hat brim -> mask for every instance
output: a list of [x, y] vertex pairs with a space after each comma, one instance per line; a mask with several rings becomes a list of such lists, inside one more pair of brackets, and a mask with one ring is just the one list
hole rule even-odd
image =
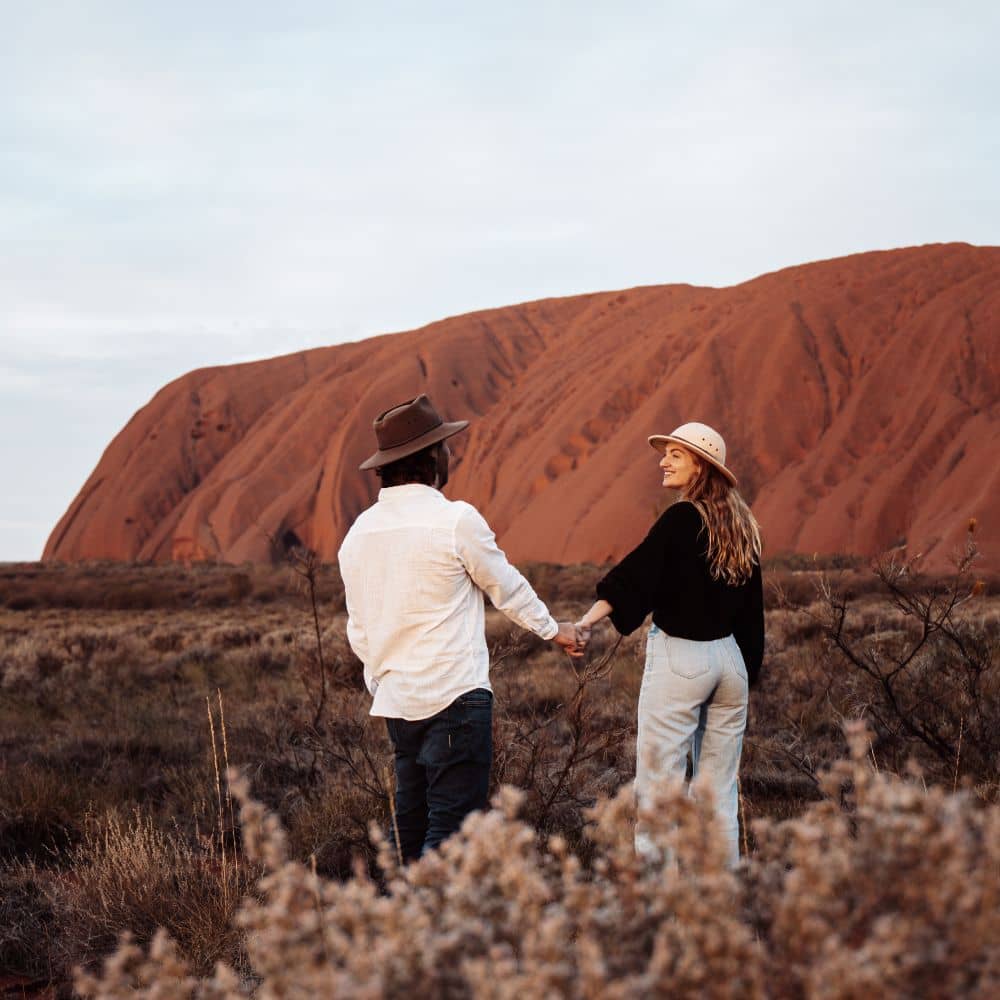
[[662, 454], [666, 449], [667, 443], [675, 443], [685, 448], [714, 466], [728, 480], [731, 485], [736, 486], [738, 481], [733, 473], [713, 456], [698, 446], [682, 438], [669, 435], [653, 435], [648, 437], [648, 441], [651, 446]]
[[390, 449], [379, 450], [359, 466], [359, 471], [378, 468], [417, 452], [442, 441], [465, 429], [470, 421], [462, 420], [451, 422], [444, 422], [431, 430], [410, 441]]

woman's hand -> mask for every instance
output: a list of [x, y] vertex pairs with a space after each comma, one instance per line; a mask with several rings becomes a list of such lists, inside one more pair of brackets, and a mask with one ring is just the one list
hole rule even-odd
[[612, 605], [604, 599], [598, 599], [580, 620], [575, 624], [579, 629], [588, 629], [588, 634], [593, 625], [605, 618], [613, 611]]
[[558, 622], [559, 631], [553, 638], [554, 642], [561, 646], [568, 655], [574, 658], [583, 657], [585, 644], [579, 642], [579, 632], [576, 626], [568, 622]]
[[579, 643], [585, 649], [590, 640], [593, 625], [609, 615], [613, 609], [612, 605], [605, 600], [599, 599], [592, 606], [574, 625]]

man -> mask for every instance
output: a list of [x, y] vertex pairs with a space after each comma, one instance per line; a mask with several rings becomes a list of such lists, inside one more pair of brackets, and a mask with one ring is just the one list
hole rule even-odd
[[348, 611], [347, 640], [364, 665], [364, 679], [373, 698], [371, 715], [384, 717], [395, 755], [397, 829], [404, 862], [411, 861], [455, 832], [469, 811], [486, 808], [492, 756], [492, 695], [485, 632], [484, 591], [495, 607], [520, 626], [562, 646], [571, 655], [581, 655], [573, 625], [556, 622], [523, 576], [507, 561], [486, 521], [471, 504], [446, 499], [440, 491], [447, 481], [450, 455], [446, 439], [466, 428], [469, 421], [445, 422], [424, 394], [383, 412], [373, 423], [379, 450], [359, 467], [376, 470], [383, 483], [376, 503], [357, 517], [338, 552]]

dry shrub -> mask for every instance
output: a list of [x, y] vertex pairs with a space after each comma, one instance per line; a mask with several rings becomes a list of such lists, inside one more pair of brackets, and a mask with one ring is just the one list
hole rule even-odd
[[[256, 604], [299, 599], [295, 578], [286, 567], [247, 564], [239, 568], [226, 564], [156, 564], [86, 561], [77, 563], [20, 563], [0, 565], [0, 606], [18, 612], [44, 608], [119, 610], [181, 609], [193, 607], [220, 607], [253, 599]], [[343, 588], [336, 565], [319, 567], [319, 598], [335, 612], [343, 611]]]
[[743, 769], [747, 787], [759, 789], [759, 779], [793, 769], [819, 794], [818, 773], [844, 754], [843, 722], [860, 717], [868, 720], [874, 730], [871, 752], [879, 766], [900, 772], [911, 758], [918, 760], [930, 780], [954, 787], [969, 783], [985, 801], [1000, 799], [1000, 626], [995, 605], [986, 595], [990, 585], [973, 572], [976, 550], [971, 531], [952, 574], [931, 576], [921, 573], [919, 561], [894, 552], [876, 561], [862, 586], [852, 572], [816, 576], [817, 590], [804, 606], [788, 601], [768, 611], [765, 663], [759, 692], [752, 699]]
[[292, 656], [288, 651], [269, 644], [260, 644], [241, 649], [232, 650], [226, 656], [226, 663], [251, 684], [266, 676], [284, 674], [292, 663]]
[[222, 650], [253, 646], [259, 643], [261, 639], [261, 632], [259, 628], [238, 622], [227, 621], [206, 633], [204, 640], [210, 647]]
[[245, 572], [234, 572], [229, 577], [228, 582], [231, 600], [235, 602], [242, 602], [253, 594], [254, 588], [253, 582], [249, 574]]
[[[600, 853], [594, 868], [585, 868], [559, 837], [548, 841], [515, 817], [522, 795], [511, 788], [500, 791], [497, 811], [471, 815], [456, 838], [402, 871], [393, 860], [394, 847], [375, 830], [386, 887], [384, 891], [362, 871], [344, 882], [325, 881], [306, 865], [288, 859], [284, 835], [274, 818], [244, 796], [243, 818], [247, 847], [271, 869], [260, 884], [262, 899], [247, 899], [237, 919], [247, 933], [248, 956], [261, 996], [389, 996], [393, 995], [514, 997], [548, 995], [626, 997], [673, 989], [708, 996], [761, 996], [760, 959], [749, 927], [740, 921], [739, 882], [724, 866], [724, 848], [710, 819], [710, 804], [667, 789], [650, 821], [669, 814], [675, 821], [657, 825], [659, 844], [676, 856], [680, 867], [668, 873], [639, 861], [632, 848], [631, 791], [601, 802], [592, 814], [593, 838]], [[231, 972], [209, 984], [193, 981], [165, 940], [159, 941], [163, 969], [131, 947], [107, 964], [103, 979], [80, 977], [77, 984], [82, 993], [101, 997], [147, 995], [179, 975], [187, 986], [175, 996], [239, 996]]]
[[371, 821], [386, 821], [393, 780], [392, 754], [383, 721], [368, 715], [367, 694], [338, 690], [328, 706], [329, 714], [318, 727], [303, 721], [283, 731], [279, 737], [281, 752], [259, 762], [254, 769], [254, 793], [273, 802], [288, 833], [293, 852], [300, 858], [312, 855], [323, 874], [347, 876], [359, 855], [375, 862], [367, 834]]
[[930, 579], [921, 574], [919, 558], [903, 559], [891, 554], [875, 563], [874, 574], [884, 591], [890, 608], [856, 607], [850, 594], [827, 584], [817, 620], [832, 651], [838, 654], [844, 669], [828, 676], [833, 699], [843, 705], [844, 715], [863, 714], [875, 722], [880, 757], [898, 771], [909, 757], [916, 756], [935, 780], [956, 783], [964, 777], [977, 784], [983, 797], [996, 798], [1000, 791], [997, 775], [1000, 764], [1000, 628], [975, 612], [983, 588], [971, 570], [978, 553], [973, 538], [974, 524], [970, 524], [965, 550], [952, 576]]
[[581, 664], [572, 664], [560, 651], [546, 649], [529, 664], [514, 663], [493, 672], [497, 701], [494, 724], [494, 782], [516, 786], [525, 792], [523, 815], [538, 831], [563, 835], [575, 849], [582, 846], [586, 807], [592, 806], [600, 796], [613, 793], [634, 774], [634, 729], [627, 691], [610, 676], [612, 663], [608, 657], [593, 658]]
[[0, 860], [6, 859], [48, 861], [79, 840], [86, 804], [85, 792], [78, 785], [68, 784], [65, 774], [43, 763], [30, 762], [12, 766], [0, 766]]
[[583, 613], [595, 598], [595, 583], [604, 575], [608, 568], [588, 563], [566, 566], [551, 563], [533, 562], [520, 567], [523, 573], [537, 593], [542, 596], [550, 608], [555, 604], [569, 604], [579, 609], [576, 617]]
[[58, 961], [67, 968], [109, 950], [124, 931], [131, 931], [141, 942], [148, 942], [160, 926], [176, 941], [196, 972], [205, 974], [219, 958], [238, 961], [241, 938], [231, 922], [242, 897], [251, 887], [260, 871], [244, 859], [242, 863], [210, 841], [196, 848], [180, 835], [157, 828], [151, 817], [137, 812], [126, 821], [112, 814], [91, 825], [80, 844], [64, 857], [64, 877], [44, 882], [58, 926]]
[[848, 571], [863, 568], [866, 562], [863, 556], [847, 553], [803, 553], [786, 551], [767, 556], [763, 563], [763, 570], [773, 577], [788, 572], [799, 573], [808, 572]]
[[169, 588], [158, 586], [154, 583], [115, 583], [110, 584], [105, 588], [100, 606], [106, 609], [125, 610], [145, 610], [162, 607], [168, 607], [177, 603], [176, 595]]
[[137, 671], [148, 660], [149, 648], [135, 633], [135, 629], [122, 627], [101, 629], [66, 626], [52, 630], [46, 635], [34, 633], [4, 637], [8, 640], [0, 650], [0, 686], [9, 691], [28, 693], [35, 697], [53, 694], [70, 683], [102, 689], [134, 683]]
[[27, 634], [16, 637], [4, 648], [0, 657], [0, 680], [3, 688], [8, 690], [33, 687], [47, 680], [61, 671], [65, 661], [63, 650], [51, 638]]
[[799, 818], [781, 823], [762, 821], [757, 824], [758, 852], [749, 870], [761, 935], [768, 943], [769, 979], [783, 984], [782, 995], [818, 997], [996, 996], [1000, 987], [1000, 806], [979, 807], [966, 795], [876, 772], [865, 764], [872, 734], [857, 724], [848, 730], [853, 760], [837, 764], [822, 780], [827, 797]]
[[[384, 881], [382, 888], [361, 869], [346, 881], [327, 881], [289, 855], [281, 824], [240, 787], [246, 849], [268, 869], [256, 897], [247, 897], [238, 913], [258, 996], [436, 996], [621, 998], [654, 995], [713, 997], [833, 997], [992, 996], [1000, 987], [1000, 805], [977, 805], [966, 797], [872, 770], [867, 758], [870, 735], [856, 728], [851, 735], [852, 759], [835, 767], [823, 784], [828, 796], [795, 820], [759, 824], [760, 853], [737, 872], [728, 871], [709, 799], [667, 786], [643, 820], [667, 862], [649, 864], [633, 852], [633, 799], [627, 787], [589, 812], [593, 861], [585, 866], [561, 837], [546, 838], [516, 817], [523, 795], [502, 788], [494, 811], [470, 815], [459, 834], [405, 870], [397, 867], [392, 843], [374, 829]], [[212, 980], [196, 980], [165, 935], [147, 957], [130, 944], [109, 960], [101, 977], [78, 975], [77, 988], [90, 997], [235, 997], [243, 995], [234, 971], [220, 967]]]
[[0, 869], [0, 972], [36, 980], [52, 977], [49, 942], [54, 916], [42, 885], [29, 865], [16, 864]]
[[347, 782], [326, 782], [312, 790], [310, 794], [297, 796], [284, 803], [282, 811], [287, 829], [289, 849], [293, 857], [312, 857], [318, 872], [327, 876], [341, 878], [349, 876], [361, 858], [366, 864], [373, 853], [368, 836], [368, 824], [376, 817], [381, 821], [388, 821], [389, 810], [387, 804], [389, 781], [381, 797], [376, 797], [370, 789]]

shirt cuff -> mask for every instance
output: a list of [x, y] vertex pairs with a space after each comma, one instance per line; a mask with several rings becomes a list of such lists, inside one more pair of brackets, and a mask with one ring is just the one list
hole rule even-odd
[[550, 614], [548, 623], [543, 630], [536, 632], [543, 640], [551, 640], [558, 634], [559, 628], [558, 623]]

